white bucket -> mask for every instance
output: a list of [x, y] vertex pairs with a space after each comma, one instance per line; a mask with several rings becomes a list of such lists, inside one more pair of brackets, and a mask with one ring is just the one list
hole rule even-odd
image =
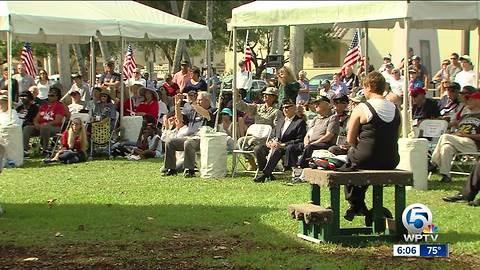
[[10, 160], [14, 162], [15, 166], [19, 166], [23, 165], [24, 161], [23, 143], [23, 139], [22, 128], [20, 125], [11, 125], [7, 126], [2, 126], [0, 129], [0, 136], [6, 143], [4, 146], [6, 150], [4, 160]]
[[227, 174], [227, 134], [218, 132], [214, 133], [201, 133], [200, 138], [200, 146], [201, 160], [200, 173], [202, 178], [224, 178]]
[[141, 131], [143, 121], [143, 117], [141, 116], [123, 116], [121, 122], [121, 126], [123, 130], [123, 136], [122, 134], [123, 139], [128, 139], [126, 140], [131, 141], [136, 142], [137, 141]]
[[410, 139], [400, 138], [398, 141], [399, 148], [400, 162], [396, 169], [403, 169], [401, 170], [411, 171], [413, 174], [413, 188], [421, 190], [428, 190], [428, 151], [427, 153], [428, 139]]

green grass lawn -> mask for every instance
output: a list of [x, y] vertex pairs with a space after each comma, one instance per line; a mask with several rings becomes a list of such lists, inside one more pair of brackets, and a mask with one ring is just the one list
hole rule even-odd
[[[392, 243], [376, 243], [361, 247], [349, 247], [333, 244], [313, 244], [296, 238], [299, 224], [287, 215], [287, 204], [308, 202], [310, 188], [308, 184], [288, 185], [282, 180], [260, 184], [253, 183], [250, 177], [227, 178], [218, 180], [197, 178], [185, 179], [181, 176], [162, 177], [160, 173], [161, 161], [131, 161], [117, 160], [97, 160], [81, 164], [44, 166], [39, 160], [27, 161], [23, 168], [5, 169], [0, 178], [0, 203], [7, 213], [0, 218], [0, 268], [33, 268], [72, 269], [79, 268], [114, 269], [480, 269], [480, 210], [461, 203], [444, 203], [440, 197], [454, 194], [463, 184], [465, 178], [459, 177], [449, 184], [439, 183], [435, 177], [429, 184], [430, 191], [425, 192], [412, 189], [407, 191], [407, 203], [425, 203], [433, 212], [433, 223], [440, 227], [439, 242], [450, 242], [451, 257], [443, 259], [409, 259], [392, 257]], [[392, 210], [393, 188], [388, 187], [384, 196], [386, 206]], [[342, 219], [342, 226], [363, 225], [363, 218], [356, 218], [352, 224]], [[22, 261], [35, 256], [38, 260]]]

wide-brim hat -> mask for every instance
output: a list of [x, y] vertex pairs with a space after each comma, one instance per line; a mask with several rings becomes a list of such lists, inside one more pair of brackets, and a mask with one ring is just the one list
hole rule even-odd
[[158, 100], [157, 101], [159, 100], [159, 96], [157, 92], [156, 91], [156, 90], [149, 88], [144, 87], [143, 89], [142, 87], [140, 91], [144, 91], [143, 92], [142, 96], [143, 95], [145, 94], [145, 91], [150, 91], [152, 94], [154, 99]]
[[357, 103], [365, 102], [366, 100], [366, 98], [364, 94], [363, 89], [361, 89], [356, 92], [355, 96], [351, 97], [349, 97], [350, 100]]
[[264, 92], [263, 90], [263, 94], [272, 95], [278, 96], [279, 92], [278, 94], [278, 89], [274, 87], [267, 87], [265, 90]]
[[222, 108], [221, 114], [227, 114], [232, 117], [233, 117], [233, 113], [231, 109], [229, 108], [224, 108], [223, 110]]
[[72, 75], [72, 79], [81, 78], [82, 78], [82, 75], [80, 73], [76, 73]]

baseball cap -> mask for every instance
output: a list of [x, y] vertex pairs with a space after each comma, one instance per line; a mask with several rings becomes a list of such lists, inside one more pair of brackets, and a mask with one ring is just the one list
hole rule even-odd
[[233, 116], [233, 113], [231, 109], [229, 108], [226, 108], [222, 109], [221, 113], [224, 114], [228, 114], [229, 116]]
[[413, 95], [417, 95], [421, 94], [425, 95], [426, 93], [425, 89], [421, 87], [415, 87], [417, 88], [410, 89], [410, 94]]
[[294, 103], [291, 99], [286, 99], [288, 100], [284, 100], [282, 107], [284, 108], [286, 107], [290, 107], [295, 105], [295, 101]]
[[383, 58], [384, 59], [391, 59], [391, 55], [392, 54], [388, 53], [384, 55]]
[[335, 94], [332, 98], [332, 100], [336, 101], [340, 101], [347, 102], [349, 101], [348, 96], [342, 93], [339, 93]]
[[70, 93], [70, 95], [76, 94], [80, 94], [81, 93], [77, 90], [72, 90]]
[[449, 84], [447, 86], [448, 89], [454, 89], [456, 91], [460, 91], [461, 87], [460, 84], [459, 84], [456, 82], [449, 82]]
[[323, 102], [321, 101], [329, 103], [330, 101], [330, 100], [327, 96], [323, 95], [317, 95], [317, 97], [313, 100], [310, 102], [315, 104], [316, 103]]
[[363, 89], [361, 89], [357, 91], [354, 97], [352, 97], [348, 98], [352, 101], [357, 103], [364, 102], [366, 101], [366, 97], [364, 95]]
[[278, 89], [274, 87], [267, 87], [265, 90], [264, 92], [263, 90], [263, 94], [272, 95], [278, 96]]
[[472, 63], [471, 58], [469, 55], [464, 55], [459, 58], [460, 61], [464, 60], [470, 63]]
[[416, 55], [415, 54], [412, 58], [412, 60], [421, 60], [420, 56]]
[[477, 92], [470, 94], [465, 97], [468, 99], [480, 99], [480, 92]]
[[186, 60], [182, 60], [180, 64], [181, 65], [187, 65], [190, 63]]

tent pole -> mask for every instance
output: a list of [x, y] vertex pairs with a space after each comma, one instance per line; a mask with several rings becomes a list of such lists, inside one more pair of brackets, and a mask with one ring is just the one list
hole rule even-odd
[[369, 33], [368, 22], [365, 22], [365, 74], [366, 76], [369, 72], [369, 47], [368, 43], [369, 39], [368, 34]]
[[409, 58], [408, 56], [409, 42], [409, 32], [408, 19], [406, 18], [404, 19], [405, 35], [405, 44], [404, 67], [403, 65], [404, 71], [404, 80], [403, 99], [402, 132], [402, 137], [407, 139], [408, 135], [408, 131], [410, 122], [409, 119], [410, 119], [409, 114], [409, 99], [408, 84], [408, 80], [409, 72], [408, 74], [409, 66], [408, 62]]
[[[232, 89], [232, 98], [233, 120], [232, 122], [233, 126], [232, 131], [232, 135], [234, 143], [234, 147], [237, 143], [237, 112], [236, 108], [237, 96], [237, 80], [236, 76], [237, 72], [237, 56], [236, 52], [237, 48], [236, 44], [237, 36], [237, 29], [238, 28], [234, 27], [232, 28], [233, 34], [233, 68]], [[236, 157], [237, 156], [233, 155], [232, 166], [232, 175], [233, 173], [233, 167], [236, 162]], [[217, 114], [222, 109], [218, 107], [218, 111]]]
[[477, 61], [475, 69], [476, 71], [476, 77], [475, 75], [476, 81], [476, 86], [477, 88], [480, 87], [479, 81], [480, 63], [480, 24], [477, 24], [477, 36], [478, 40], [477, 49]]
[[12, 89], [13, 88], [12, 81], [12, 53], [13, 55], [12, 48], [12, 41], [13, 37], [11, 31], [11, 25], [9, 25], [9, 31], [7, 31], [7, 55], [8, 81], [8, 95], [7, 93], [8, 99], [8, 109], [9, 119], [12, 120], [12, 111], [13, 105], [12, 107], [13, 102]]
[[125, 88], [124, 83], [123, 70], [124, 58], [125, 44], [125, 40], [123, 36], [121, 38], [121, 53], [120, 58], [121, 60], [119, 70], [121, 77], [121, 82], [120, 101], [120, 114], [119, 119], [121, 119], [123, 117], [124, 113], [124, 92]]
[[94, 93], [93, 92], [93, 88], [95, 87], [96, 73], [95, 66], [96, 68], [95, 57], [95, 53], [94, 38], [92, 35], [90, 38], [90, 80], [90, 94]]

